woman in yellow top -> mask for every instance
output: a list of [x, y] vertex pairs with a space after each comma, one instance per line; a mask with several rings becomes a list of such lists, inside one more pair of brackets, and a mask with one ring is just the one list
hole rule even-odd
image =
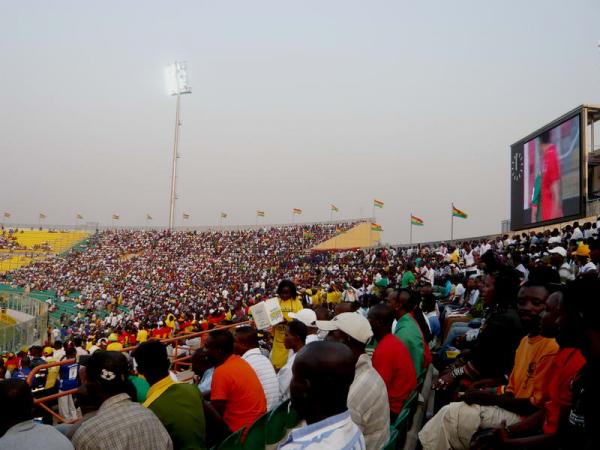
[[283, 280], [278, 284], [277, 293], [280, 307], [282, 311], [285, 321], [273, 327], [273, 345], [271, 355], [271, 362], [276, 369], [283, 367], [287, 361], [288, 352], [284, 344], [286, 328], [286, 323], [292, 319], [288, 316], [290, 312], [297, 312], [304, 308], [302, 303], [297, 297], [297, 292], [295, 284], [289, 280]]

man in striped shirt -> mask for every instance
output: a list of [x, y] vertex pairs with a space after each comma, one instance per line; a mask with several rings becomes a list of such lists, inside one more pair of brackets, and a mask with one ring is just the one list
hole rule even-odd
[[352, 351], [355, 365], [355, 376], [348, 395], [347, 404], [351, 417], [355, 424], [359, 426], [364, 436], [367, 450], [380, 450], [389, 439], [390, 413], [387, 389], [384, 381], [377, 371], [372, 366], [371, 359], [365, 352], [366, 344], [373, 335], [369, 321], [361, 314], [353, 312], [340, 313], [330, 321], [317, 321], [317, 327], [321, 330], [329, 331], [327, 339], [344, 344]]
[[260, 351], [259, 346], [257, 331], [253, 328], [249, 326], [244, 326], [236, 329], [235, 334], [234, 353], [242, 357], [254, 370], [263, 388], [267, 403], [267, 410], [270, 411], [280, 402], [280, 396], [278, 379], [272, 364]]
[[366, 450], [364, 438], [359, 428], [352, 420], [346, 405], [349, 390], [354, 378], [355, 366], [353, 352], [346, 346], [337, 342], [317, 341], [306, 346], [297, 354], [293, 367], [293, 377], [291, 385], [292, 406], [299, 412], [301, 418], [306, 421], [307, 425], [293, 430], [288, 437], [278, 448], [282, 450], [314, 450], [325, 449]]

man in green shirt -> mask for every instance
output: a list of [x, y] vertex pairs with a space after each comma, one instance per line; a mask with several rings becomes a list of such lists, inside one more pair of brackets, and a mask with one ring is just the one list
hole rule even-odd
[[170, 363], [165, 345], [156, 339], [142, 343], [133, 353], [138, 366], [138, 372], [146, 378], [150, 386], [144, 405], [156, 414], [167, 430], [173, 442], [174, 449], [185, 450], [203, 450], [207, 448], [206, 443], [205, 421], [202, 396], [198, 388], [192, 384], [179, 383], [172, 380], [169, 374]]
[[409, 312], [410, 297], [411, 295], [409, 291], [405, 289], [398, 290], [388, 290], [387, 302], [394, 312], [396, 320], [397, 321], [393, 331], [393, 334], [402, 341], [409, 351], [418, 379], [423, 367], [425, 351], [424, 346], [424, 340], [420, 328]]
[[401, 287], [404, 288], [408, 288], [416, 283], [416, 278], [412, 270], [412, 265], [407, 264], [401, 279]]

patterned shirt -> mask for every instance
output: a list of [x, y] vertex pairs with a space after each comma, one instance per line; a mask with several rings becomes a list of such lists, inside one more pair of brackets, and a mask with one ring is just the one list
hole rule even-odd
[[249, 350], [243, 354], [242, 358], [254, 369], [264, 390], [267, 403], [267, 411], [271, 410], [280, 402], [281, 396], [280, 396], [278, 379], [274, 369], [268, 358], [264, 356], [258, 348], [254, 348]]
[[122, 393], [111, 397], [102, 403], [96, 416], [84, 422], [74, 435], [72, 441], [76, 450], [135, 450], [139, 449], [152, 450], [173, 450], [173, 445], [168, 433], [160, 421], [153, 412], [139, 404], [131, 401], [129, 395]]
[[349, 391], [347, 404], [352, 420], [360, 429], [363, 433], [367, 450], [380, 450], [389, 439], [390, 413], [387, 389], [384, 381], [377, 371], [373, 368], [370, 357], [366, 354], [362, 354], [357, 361], [354, 380]]
[[361, 430], [351, 420], [349, 410], [344, 412], [327, 418], [321, 421], [293, 430], [284, 443], [280, 444], [278, 449], [283, 450], [366, 450], [365, 443]]

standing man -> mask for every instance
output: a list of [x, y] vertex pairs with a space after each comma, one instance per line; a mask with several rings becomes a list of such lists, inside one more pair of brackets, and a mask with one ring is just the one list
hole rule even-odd
[[351, 419], [347, 404], [350, 387], [354, 380], [355, 370], [354, 356], [348, 347], [336, 342], [319, 341], [312, 343], [301, 350], [296, 359], [293, 369], [293, 378], [291, 388], [292, 405], [299, 413], [301, 418], [306, 421], [307, 425], [293, 430], [285, 441], [279, 446], [279, 450], [310, 450], [333, 449], [366, 450], [364, 438], [359, 428]]
[[169, 434], [173, 443], [174, 449], [206, 449], [206, 434], [202, 395], [195, 385], [186, 383], [177, 383], [173, 381], [169, 374], [170, 363], [165, 345], [158, 340], [151, 340], [140, 344], [133, 354], [137, 364], [139, 373], [144, 376], [150, 385], [144, 406], [150, 409], [160, 420]]
[[558, 152], [555, 144], [551, 142], [550, 130], [542, 134], [540, 138], [543, 162], [541, 173], [541, 214], [542, 220], [549, 220], [563, 216], [561, 192], [560, 186], [561, 176], [561, 170]]
[[[79, 371], [80, 365], [76, 362], [60, 366], [59, 371], [59, 393], [78, 388], [80, 384]], [[72, 393], [58, 398], [59, 413], [68, 421], [73, 421], [78, 419], [79, 415], [74, 403]], [[66, 347], [66, 355], [65, 357], [67, 360], [76, 358], [76, 348], [71, 344]]]
[[365, 351], [366, 344], [373, 335], [369, 321], [363, 316], [357, 313], [348, 312], [337, 315], [330, 321], [317, 321], [317, 325], [320, 329], [328, 332], [327, 340], [338, 342], [346, 345], [352, 351], [355, 368], [355, 376], [349, 391], [347, 405], [353, 421], [362, 430], [367, 450], [380, 450], [389, 439], [390, 411], [386, 387], [384, 381], [371, 364], [371, 360]]

